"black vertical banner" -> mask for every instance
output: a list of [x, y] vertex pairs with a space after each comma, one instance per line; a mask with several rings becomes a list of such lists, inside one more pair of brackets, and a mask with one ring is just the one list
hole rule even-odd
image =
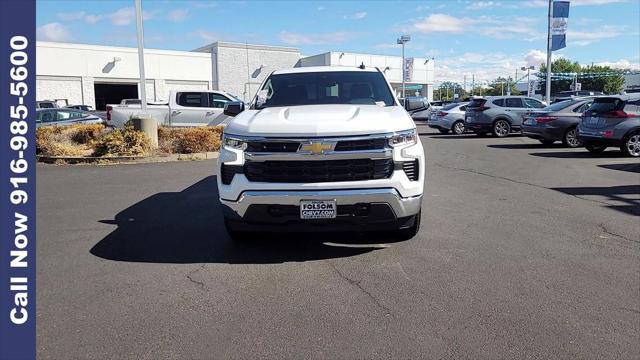
[[0, 5], [0, 211], [0, 359], [36, 359], [36, 253], [35, 230], [36, 222], [35, 203], [36, 199], [35, 186], [35, 44], [35, 0], [1, 0]]

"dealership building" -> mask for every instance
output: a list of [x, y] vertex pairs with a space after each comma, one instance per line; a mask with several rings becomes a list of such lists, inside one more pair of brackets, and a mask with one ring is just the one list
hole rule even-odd
[[[166, 101], [170, 90], [190, 90], [199, 89], [224, 90], [246, 101], [250, 100], [265, 77], [273, 71], [283, 68], [326, 65], [355, 67], [363, 64], [368, 67], [378, 67], [385, 75], [398, 95], [402, 86], [402, 57], [340, 52], [330, 52], [304, 57], [297, 48], [223, 42], [216, 42], [191, 51], [181, 51], [145, 49], [146, 96], [148, 101]], [[106, 104], [119, 103], [121, 99], [139, 98], [139, 70], [137, 48], [48, 42], [37, 42], [36, 79], [37, 85], [36, 96], [38, 100], [57, 100], [61, 105], [85, 104], [102, 111]], [[424, 58], [409, 58], [405, 62], [406, 69], [405, 86], [407, 95], [422, 95], [432, 99], [434, 79], [434, 60]]]

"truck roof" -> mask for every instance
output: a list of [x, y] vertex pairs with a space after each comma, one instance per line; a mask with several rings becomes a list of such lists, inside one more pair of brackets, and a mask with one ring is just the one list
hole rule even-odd
[[359, 67], [345, 66], [310, 66], [308, 67], [300, 67], [284, 69], [274, 71], [273, 74], [305, 73], [322, 72], [340, 72], [351, 71], [374, 72], [378, 72], [378, 69], [375, 67], [366, 67], [363, 69]]

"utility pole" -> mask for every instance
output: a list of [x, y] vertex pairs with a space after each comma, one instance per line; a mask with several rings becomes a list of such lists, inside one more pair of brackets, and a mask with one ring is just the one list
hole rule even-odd
[[547, 66], [546, 89], [545, 99], [547, 104], [551, 104], [550, 98], [551, 94], [551, 45], [552, 41], [551, 28], [552, 12], [553, 0], [549, 0], [548, 11], [548, 24], [547, 51], [547, 55], [546, 68]]
[[464, 75], [463, 78], [463, 87], [465, 93], [466, 91], [466, 75]]
[[475, 74], [472, 74], [472, 86], [471, 93], [472, 97], [474, 95], [475, 87]]

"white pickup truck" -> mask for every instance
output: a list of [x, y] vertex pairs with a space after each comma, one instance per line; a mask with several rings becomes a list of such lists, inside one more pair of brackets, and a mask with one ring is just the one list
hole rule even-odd
[[252, 232], [271, 231], [323, 231], [328, 230], [371, 231], [392, 230], [407, 238], [413, 237], [419, 229], [425, 172], [424, 151], [414, 122], [395, 97], [391, 88], [380, 69], [320, 66], [278, 70], [269, 75], [246, 111], [242, 102], [229, 102], [225, 107], [224, 113], [234, 117], [226, 126], [223, 135], [223, 144], [218, 161], [218, 190], [226, 227], [232, 239], [242, 239]]
[[[168, 103], [147, 104], [147, 113], [161, 125], [178, 127], [211, 126], [223, 124], [230, 118], [223, 114], [224, 105], [230, 101], [239, 101], [234, 96], [223, 91], [201, 90], [170, 91]], [[141, 104], [108, 104], [106, 108], [106, 121], [108, 126], [122, 128], [129, 119], [141, 113]]]

